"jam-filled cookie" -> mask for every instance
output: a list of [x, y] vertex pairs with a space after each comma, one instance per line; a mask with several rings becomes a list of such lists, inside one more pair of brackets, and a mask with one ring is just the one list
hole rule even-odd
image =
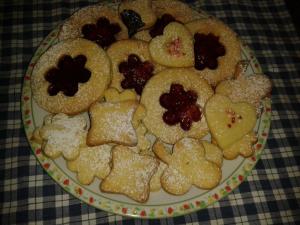
[[195, 60], [193, 70], [198, 71], [200, 76], [207, 80], [210, 84], [215, 85], [219, 82], [233, 76], [235, 71], [236, 65], [241, 57], [241, 51], [240, 42], [238, 39], [236, 34], [227, 26], [221, 22], [215, 19], [203, 19], [199, 20], [196, 20], [186, 24], [187, 28], [191, 31], [194, 37], [194, 54]]
[[123, 40], [115, 43], [108, 48], [107, 53], [112, 63], [112, 80], [110, 86], [119, 90], [119, 91], [123, 91], [125, 89], [130, 89], [134, 90], [139, 95], [140, 95], [144, 86], [151, 77], [156, 73], [162, 70], [164, 68], [158, 64], [153, 62], [150, 56], [148, 45], [148, 43], [143, 41], [137, 40]]
[[191, 67], [194, 63], [193, 39], [191, 34], [187, 28], [183, 25], [176, 22], [172, 22], [165, 27], [162, 35], [157, 36], [153, 38], [149, 44], [149, 49], [151, 56], [153, 60], [162, 65], [172, 67]]
[[156, 20], [156, 15], [153, 10], [152, 7], [152, 0], [123, 0], [119, 6], [119, 13], [121, 18], [123, 22], [127, 27], [128, 29], [128, 33], [129, 37], [130, 37], [135, 34], [138, 30], [150, 28], [155, 22]]
[[33, 97], [40, 107], [51, 113], [57, 113], [76, 114], [83, 111], [86, 111], [91, 104], [101, 98], [110, 81], [110, 62], [108, 57], [104, 50], [94, 43], [84, 39], [78, 38], [63, 41], [53, 46], [41, 56], [34, 68], [32, 75], [32, 79], [31, 86], [33, 94]]
[[213, 95], [213, 91], [209, 84], [196, 73], [191, 71], [188, 69], [181, 69], [167, 69], [157, 74], [150, 79], [144, 89], [141, 98], [141, 103], [146, 107], [146, 115], [143, 119], [144, 124], [148, 130], [164, 142], [172, 144], [184, 137], [189, 137], [200, 138], [204, 136], [208, 133], [208, 129], [205, 117], [203, 115], [203, 107], [207, 100]]
[[81, 9], [76, 12], [62, 25], [58, 38], [61, 40], [65, 40], [65, 39], [82, 37], [92, 41], [104, 48], [107, 47], [117, 40], [119, 40], [128, 38], [126, 26], [123, 24], [118, 15], [117, 10], [99, 4], [99, 5], [88, 6]]

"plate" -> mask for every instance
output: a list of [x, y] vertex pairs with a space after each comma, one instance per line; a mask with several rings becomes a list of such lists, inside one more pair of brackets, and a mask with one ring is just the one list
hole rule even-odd
[[[29, 65], [24, 78], [21, 102], [21, 107], [23, 123], [28, 141], [32, 151], [41, 165], [48, 174], [51, 177], [66, 191], [82, 201], [99, 209], [116, 214], [142, 218], [154, 218], [173, 217], [182, 215], [206, 208], [226, 196], [241, 184], [251, 172], [261, 155], [268, 136], [271, 119], [271, 102], [270, 98], [265, 98], [262, 102], [262, 106], [260, 114], [255, 127], [258, 137], [258, 141], [255, 145], [255, 154], [251, 157], [247, 159], [240, 157], [234, 160], [224, 160], [222, 170], [222, 180], [218, 186], [211, 190], [201, 190], [193, 186], [190, 191], [184, 195], [180, 196], [176, 196], [168, 194], [162, 190], [158, 192], [151, 192], [149, 200], [143, 204], [138, 203], [122, 195], [103, 193], [99, 190], [99, 185], [100, 181], [97, 179], [90, 185], [81, 185], [76, 179], [76, 174], [67, 169], [65, 161], [62, 157], [54, 160], [47, 157], [42, 153], [40, 145], [32, 141], [31, 138], [34, 129], [42, 125], [43, 119], [48, 113], [39, 107], [33, 100], [30, 85], [32, 72], [35, 65], [40, 56], [50, 47], [59, 41], [57, 38], [60, 26], [50, 33], [41, 43], [34, 55]], [[262, 73], [260, 66], [253, 53], [246, 44], [242, 43], [242, 58], [250, 62], [245, 74], [250, 75], [256, 73]]]

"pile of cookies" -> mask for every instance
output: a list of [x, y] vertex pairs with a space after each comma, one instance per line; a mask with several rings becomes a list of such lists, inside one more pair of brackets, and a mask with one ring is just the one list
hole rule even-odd
[[[254, 131], [261, 100], [271, 92], [271, 82], [264, 74], [244, 75], [247, 62], [241, 60], [241, 44], [235, 33], [227, 26], [216, 19], [206, 18], [180, 1], [148, 0], [121, 1], [117, 10], [100, 4], [83, 8], [76, 12], [61, 26], [58, 43], [51, 47], [40, 57], [32, 73], [31, 86], [34, 100], [50, 114], [44, 118], [44, 124], [33, 132], [33, 140], [41, 144], [44, 155], [54, 159], [63, 155], [69, 169], [77, 174], [78, 181], [85, 185], [91, 184], [95, 178], [101, 179], [100, 190], [104, 192], [123, 194], [136, 201], [143, 202], [148, 200], [150, 192], [162, 189], [173, 195], [182, 195], [189, 191], [192, 185], [202, 189], [211, 189], [217, 186], [222, 178], [222, 166], [223, 158], [232, 160], [239, 156], [248, 157], [253, 154], [253, 144], [257, 141]], [[203, 140], [208, 134], [211, 138], [211, 142]], [[89, 120], [83, 115], [88, 112]]]

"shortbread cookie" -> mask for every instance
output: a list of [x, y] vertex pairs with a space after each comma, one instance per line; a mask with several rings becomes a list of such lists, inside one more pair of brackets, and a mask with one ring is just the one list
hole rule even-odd
[[117, 89], [113, 88], [107, 88], [104, 93], [104, 97], [106, 102], [117, 102], [131, 100], [137, 100], [137, 96], [135, 92], [132, 90], [126, 90], [120, 93]]
[[127, 29], [126, 27], [119, 18], [117, 10], [115, 10], [106, 6], [99, 4], [85, 7], [81, 9], [76, 12], [67, 20], [65, 22], [61, 28], [58, 38], [61, 40], [82, 37], [95, 42], [102, 47], [106, 47], [108, 46], [117, 40], [125, 39], [128, 38]]
[[256, 115], [255, 108], [248, 103], [244, 102], [233, 103], [228, 97], [218, 94], [216, 94], [208, 100], [205, 106], [205, 114], [210, 131], [212, 136], [216, 141], [219, 147], [224, 150], [239, 140], [245, 135], [249, 133], [253, 130], [256, 123]]
[[110, 171], [111, 151], [111, 145], [98, 145], [100, 146], [88, 147], [84, 147], [80, 148], [80, 154], [76, 159], [71, 161], [67, 161], [67, 167], [72, 171], [77, 173], [77, 178], [80, 183], [86, 185], [91, 184], [95, 177], [99, 177], [97, 178], [102, 179], [108, 175]]
[[61, 113], [56, 115], [48, 115], [44, 121], [44, 125], [40, 128], [38, 128], [39, 139], [42, 140], [42, 149], [45, 154], [52, 159], [54, 159], [62, 155], [65, 159], [70, 160], [76, 159], [79, 154], [80, 147], [85, 145], [85, 143], [87, 132], [87, 122], [83, 116], [79, 115], [71, 117]]
[[175, 20], [180, 22], [182, 23], [186, 23], [193, 20], [203, 18], [203, 13], [197, 12], [199, 11], [194, 10], [187, 5], [180, 1], [174, 0], [167, 0], [169, 1], [163, 0], [153, 0], [152, 3], [153, 8], [158, 18], [161, 18], [164, 14], [168, 14], [172, 16]]
[[157, 36], [150, 41], [149, 45], [149, 49], [151, 56], [153, 60], [162, 65], [172, 67], [191, 67], [194, 63], [193, 39], [191, 34], [187, 28], [183, 25], [176, 22], [172, 22], [165, 27], [162, 35]]
[[214, 19], [202, 19], [200, 20], [196, 20], [186, 24], [187, 28], [191, 31], [194, 36], [194, 50], [195, 62], [193, 70], [198, 71], [200, 76], [206, 79], [210, 84], [215, 86], [220, 81], [233, 77], [235, 70], [236, 65], [241, 58], [241, 51], [240, 42], [238, 39], [236, 34], [227, 26], [223, 23], [218, 20]]
[[[206, 81], [198, 76], [197, 74], [187, 69], [167, 69], [153, 76], [148, 82], [145, 87], [141, 97], [141, 103], [146, 107], [146, 115], [143, 120], [143, 122], [148, 130], [163, 141], [167, 143], [173, 144], [184, 137], [188, 137], [201, 138], [208, 133], [208, 129], [206, 120], [202, 113], [204, 105], [209, 98], [213, 95], [213, 91]], [[174, 102], [175, 106], [171, 106]], [[186, 100], [187, 97], [190, 100]]]
[[223, 153], [221, 149], [217, 146], [214, 144], [210, 143], [207, 141], [202, 141], [201, 143], [203, 146], [205, 150], [205, 158], [210, 161], [214, 163], [219, 167], [221, 168], [223, 163]]
[[254, 132], [250, 132], [244, 136], [239, 140], [227, 148], [223, 149], [223, 155], [226, 159], [230, 160], [234, 159], [240, 155], [243, 157], [249, 157], [254, 154], [254, 149], [253, 145], [257, 140], [257, 138]]
[[142, 29], [146, 29], [150, 27], [155, 23], [156, 19], [156, 15], [153, 10], [152, 7], [152, 1], [150, 0], [126, 0], [121, 2], [119, 6], [119, 12], [120, 16], [122, 19], [123, 23], [127, 26], [128, 32], [129, 38], [139, 30]]
[[153, 192], [159, 191], [161, 188], [161, 182], [160, 180], [162, 175], [164, 171], [167, 167], [167, 163], [166, 165], [163, 161], [160, 161], [159, 164], [157, 171], [155, 173], [152, 177], [150, 181], [150, 191]]
[[91, 106], [89, 111], [90, 115], [91, 123], [91, 127], [88, 133], [87, 138], [87, 144], [91, 146], [100, 145], [102, 144], [113, 143], [131, 146], [135, 146], [137, 143], [137, 138], [135, 130], [132, 124], [132, 120], [134, 113], [138, 106], [138, 102], [129, 100], [115, 103], [106, 102], [102, 103], [96, 103]]
[[173, 148], [173, 152], [171, 156], [165, 149], [162, 145], [158, 150], [157, 145], [154, 150], [158, 157], [166, 163], [168, 164], [168, 167], [165, 169], [161, 178], [161, 184], [164, 189], [168, 192], [175, 195], [180, 195], [184, 194], [194, 185], [199, 188], [206, 189], [211, 189], [218, 185], [220, 181], [222, 176], [222, 172], [220, 168], [214, 163], [209, 161], [205, 158], [205, 150], [201, 144], [193, 145], [195, 147], [188, 147], [186, 143], [184, 143], [187, 139], [182, 139], [175, 144]]
[[137, 40], [123, 40], [117, 42], [110, 46], [107, 51], [108, 55], [111, 60], [112, 64], [112, 80], [110, 86], [117, 89], [121, 92], [125, 89], [130, 89], [134, 90], [139, 94], [141, 93], [144, 86], [150, 77], [154, 74], [162, 70], [164, 68], [158, 64], [153, 62], [150, 55], [148, 47], [148, 43], [143, 41]]
[[149, 186], [150, 180], [153, 175], [156, 171], [160, 163], [153, 157], [144, 155], [140, 155], [132, 151], [124, 146], [115, 146], [112, 151], [112, 169], [108, 176], [102, 181], [100, 185], [100, 189], [105, 192], [118, 193], [123, 194], [136, 201], [140, 202], [144, 202], [148, 200], [150, 187]]
[[94, 43], [84, 39], [79, 38], [62, 41], [48, 49], [39, 59], [32, 72], [31, 87], [33, 93], [33, 97], [40, 107], [51, 113], [55, 113], [78, 114], [79, 112], [86, 111], [91, 104], [101, 98], [110, 81], [110, 62], [104, 50]]
[[219, 84], [216, 89], [216, 93], [228, 96], [233, 102], [246, 102], [252, 105], [256, 108], [257, 113], [259, 113], [261, 99], [265, 97], [270, 94], [272, 85], [270, 79], [266, 75], [260, 74], [254, 74], [249, 76], [238, 76], [237, 79], [224, 81]]

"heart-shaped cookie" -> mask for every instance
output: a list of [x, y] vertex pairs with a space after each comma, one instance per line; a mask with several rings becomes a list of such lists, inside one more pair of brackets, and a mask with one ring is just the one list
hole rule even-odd
[[192, 35], [185, 26], [177, 22], [172, 22], [165, 27], [162, 35], [156, 37], [151, 40], [149, 47], [150, 53], [154, 61], [158, 63], [166, 66], [175, 67], [188, 67], [194, 64], [193, 39]]
[[222, 95], [216, 94], [207, 101], [205, 108], [205, 114], [209, 128], [213, 137], [216, 141], [219, 146], [223, 149], [227, 148], [231, 145], [239, 140], [248, 133], [253, 130], [256, 122], [256, 113], [255, 108], [251, 105], [245, 102], [234, 103], [227, 97]]

